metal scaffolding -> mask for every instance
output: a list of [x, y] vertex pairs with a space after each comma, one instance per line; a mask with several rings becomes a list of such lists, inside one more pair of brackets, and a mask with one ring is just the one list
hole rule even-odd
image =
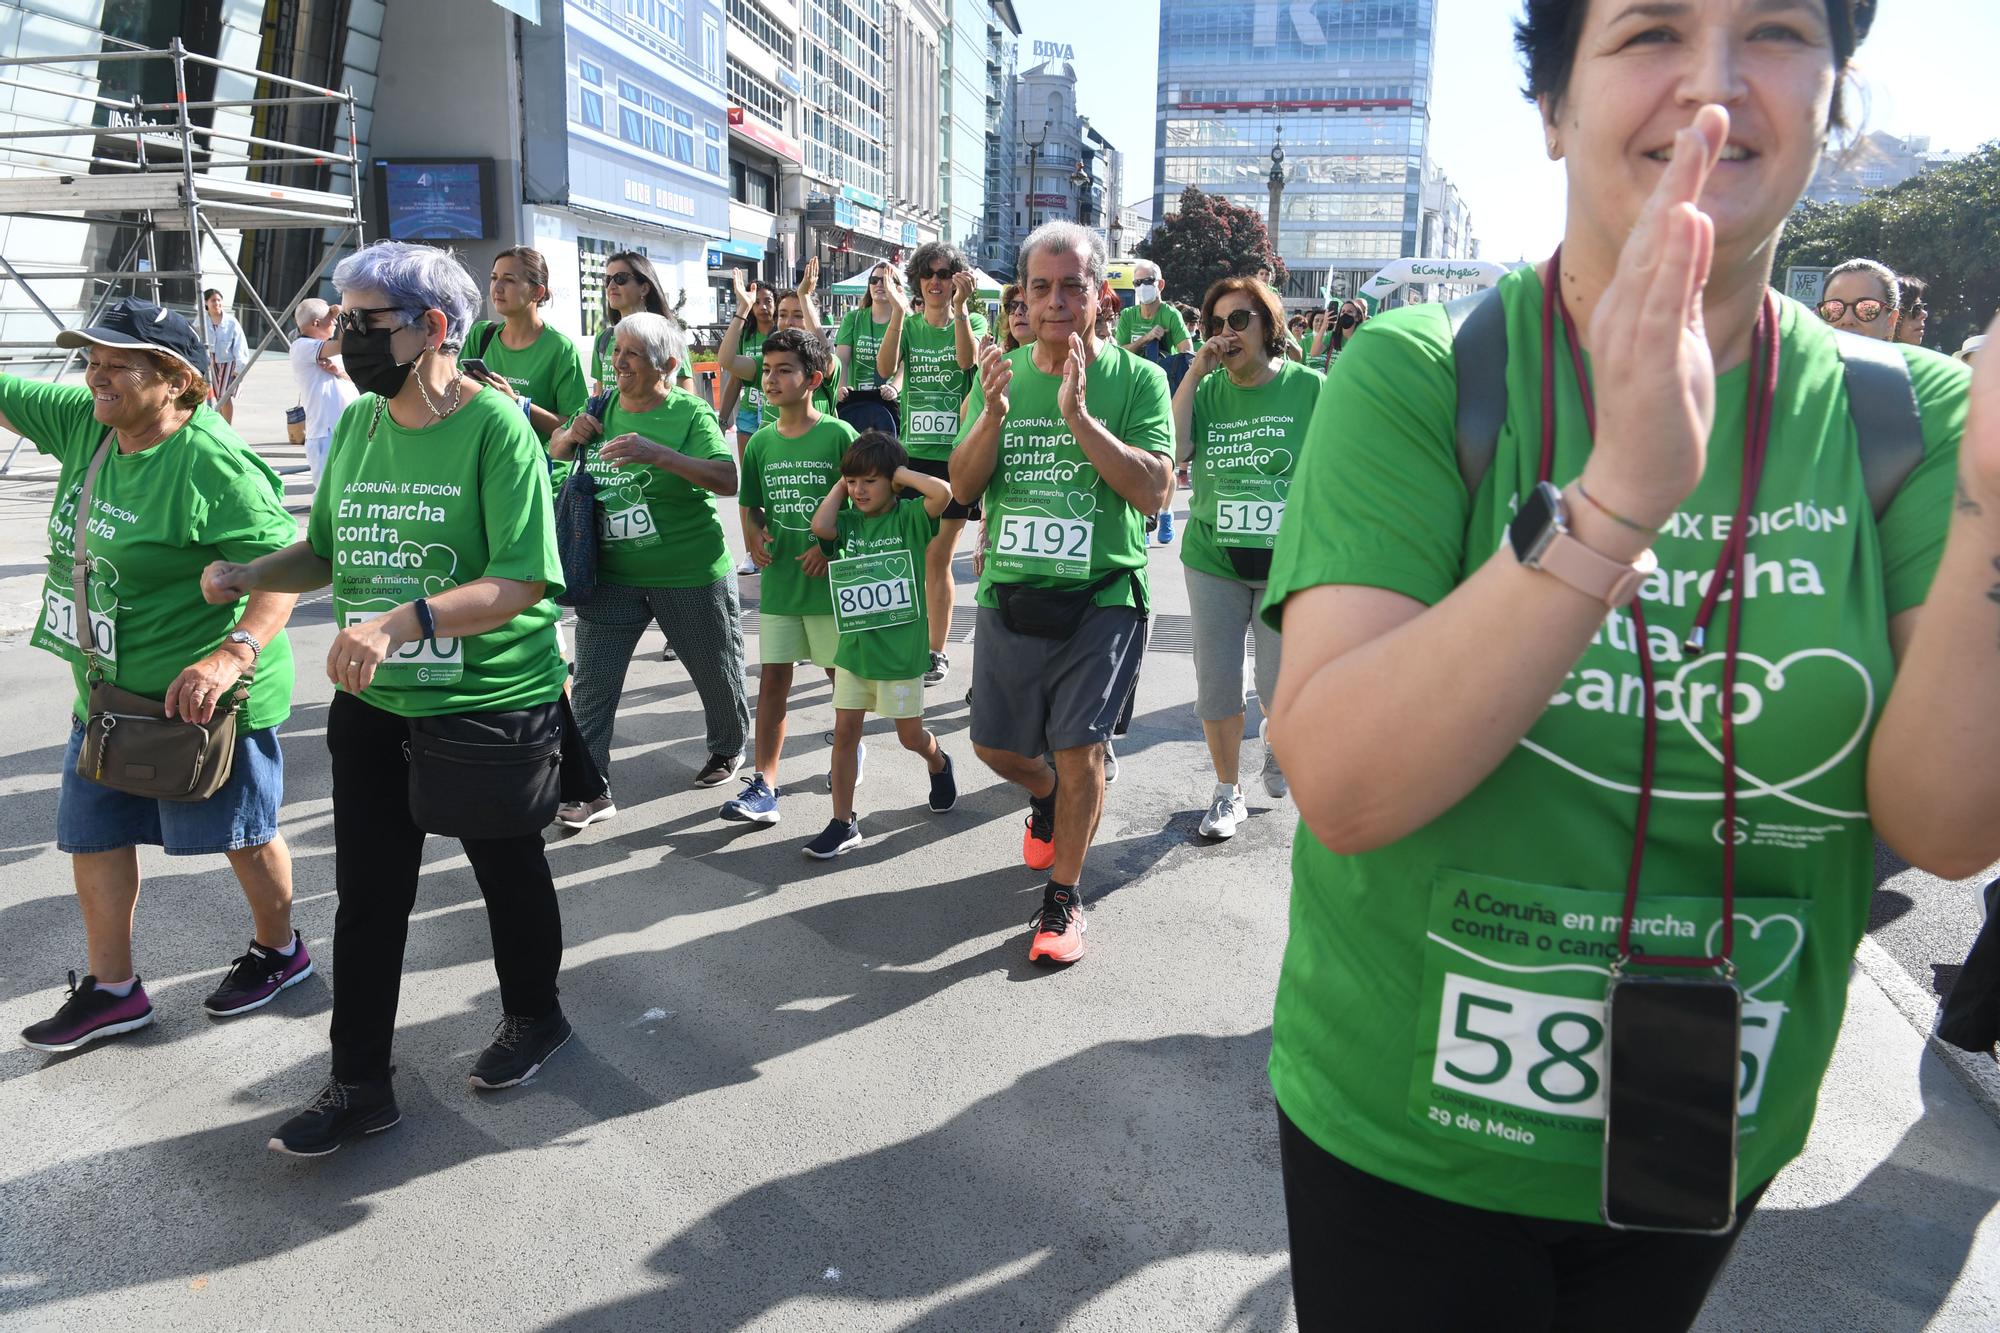
[[[0, 340], [0, 361], [55, 366], [58, 380], [75, 364], [78, 351], [49, 353], [54, 332], [67, 327], [36, 286], [82, 282], [89, 324], [123, 296], [143, 294], [159, 303], [166, 280], [203, 281], [201, 238], [207, 237], [267, 324], [240, 373], [246, 373], [281, 330], [281, 321], [249, 281], [219, 231], [308, 228], [332, 233], [318, 264], [281, 311], [313, 292], [334, 257], [363, 239], [354, 95], [190, 52], [178, 37], [168, 46], [0, 59], [0, 87], [104, 109], [110, 125], [79, 125], [21, 109], [10, 113], [13, 125], [0, 135], [0, 214], [51, 221], [100, 223], [131, 230], [133, 238], [110, 268], [32, 264], [0, 254], [1, 287], [16, 286], [28, 305], [0, 305], [0, 315], [38, 312], [52, 324], [50, 341]], [[192, 113], [249, 112], [276, 106], [330, 106], [345, 110], [346, 134], [333, 150], [195, 123]], [[105, 62], [170, 62], [175, 93], [172, 102], [110, 99], [55, 83], [91, 78]], [[275, 96], [189, 100], [189, 65], [246, 77]], [[347, 166], [345, 194], [288, 184], [300, 170], [317, 174], [342, 163]], [[157, 235], [185, 232], [190, 269], [159, 268]], [[91, 136], [90, 152], [54, 152], [46, 141]], [[132, 140], [132, 157], [103, 155], [98, 149], [104, 139]], [[212, 335], [205, 317], [192, 320], [207, 344]], [[18, 439], [0, 469], [5, 476], [21, 446]], [[242, 170], [242, 177], [215, 175], [217, 169]]]

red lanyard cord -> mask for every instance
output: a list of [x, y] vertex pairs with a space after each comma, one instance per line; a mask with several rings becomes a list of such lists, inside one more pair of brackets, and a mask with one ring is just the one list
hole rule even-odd
[[[1720, 704], [1723, 778], [1723, 889], [1721, 949], [1715, 956], [1645, 955], [1643, 962], [1651, 966], [1727, 968], [1733, 948], [1737, 785], [1734, 710], [1749, 520], [1764, 469], [1778, 377], [1779, 345], [1775, 304], [1766, 291], [1753, 332], [1750, 374], [1752, 393], [1747, 405], [1741, 485], [1734, 521], [1688, 636], [1689, 650], [1697, 655], [1725, 586], [1738, 590], [1729, 607]], [[1629, 958], [1657, 765], [1658, 725], [1654, 667], [1643, 606], [1637, 598], [1631, 604], [1643, 691], [1643, 742], [1641, 778], [1619, 938], [1620, 959]], [[1550, 279], [1542, 313], [1542, 434], [1539, 479], [1549, 482], [1553, 470], [1556, 436], [1554, 328], [1559, 316], [1590, 433], [1595, 434], [1594, 397], [1574, 325], [1562, 293], [1559, 247], [1549, 264]]]

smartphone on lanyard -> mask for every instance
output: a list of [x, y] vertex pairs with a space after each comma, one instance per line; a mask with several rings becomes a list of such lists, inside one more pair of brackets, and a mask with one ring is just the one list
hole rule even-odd
[[1608, 1227], [1724, 1235], [1735, 1225], [1742, 998], [1736, 984], [1718, 977], [1644, 976], [1616, 976], [1606, 993], [1607, 1059], [1602, 1215]]

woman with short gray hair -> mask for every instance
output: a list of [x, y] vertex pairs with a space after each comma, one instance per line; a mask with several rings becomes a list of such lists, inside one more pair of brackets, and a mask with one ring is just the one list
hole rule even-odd
[[693, 785], [711, 787], [726, 781], [741, 766], [748, 723], [740, 603], [716, 499], [737, 493], [737, 470], [714, 414], [703, 400], [673, 384], [687, 347], [679, 325], [665, 316], [635, 312], [619, 320], [612, 363], [616, 389], [601, 403], [602, 418], [580, 412], [550, 439], [550, 453], [559, 460], [578, 456], [597, 485], [601, 507], [598, 585], [589, 600], [578, 606], [573, 701], [581, 733], [607, 786], [595, 799], [565, 803], [556, 814], [559, 825], [578, 830], [616, 815], [608, 780], [613, 721], [632, 654], [648, 623], [657, 623], [694, 681], [705, 712], [707, 759], [693, 775]]
[[349, 1139], [389, 1129], [401, 1118], [389, 1079], [400, 975], [427, 832], [458, 837], [486, 902], [503, 1017], [469, 1074], [474, 1089], [508, 1088], [531, 1078], [572, 1032], [556, 998], [562, 924], [541, 836], [554, 802], [547, 759], [562, 744], [566, 667], [557, 646], [554, 594], [562, 588], [545, 451], [513, 400], [466, 375], [456, 356], [480, 297], [471, 277], [448, 251], [383, 240], [342, 261], [333, 278], [342, 295], [342, 361], [364, 397], [339, 419], [304, 541], [244, 564], [213, 563], [203, 575], [203, 593], [214, 603], [256, 591], [307, 592], [330, 584], [337, 629], [324, 669], [336, 687], [325, 727], [331, 759], [336, 894], [332, 1077], [305, 1108], [278, 1128], [269, 1147], [296, 1156], [324, 1156]]

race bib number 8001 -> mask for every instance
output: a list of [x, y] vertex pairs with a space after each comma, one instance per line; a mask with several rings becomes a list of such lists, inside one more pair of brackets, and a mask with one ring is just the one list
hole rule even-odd
[[918, 616], [912, 560], [907, 552], [888, 552], [879, 554], [858, 556], [829, 562], [828, 574], [837, 628], [842, 635], [915, 622]]

